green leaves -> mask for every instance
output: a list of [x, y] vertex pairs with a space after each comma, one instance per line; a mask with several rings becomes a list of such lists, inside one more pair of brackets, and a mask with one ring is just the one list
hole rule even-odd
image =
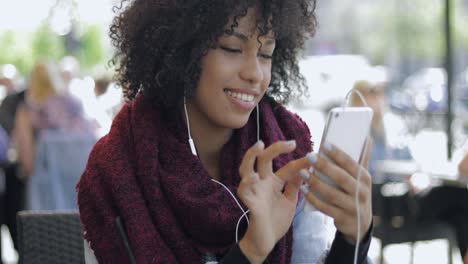
[[16, 66], [20, 73], [27, 74], [32, 68], [35, 63], [42, 59], [57, 61], [67, 55], [75, 56], [80, 62], [82, 69], [89, 69], [97, 65], [106, 63], [110, 58], [110, 52], [104, 48], [110, 45], [103, 45], [104, 36], [99, 26], [95, 25], [83, 26], [83, 33], [77, 37], [77, 48], [68, 51], [65, 44], [65, 36], [59, 36], [52, 31], [47, 23], [44, 23], [32, 33], [9, 31], [0, 32], [0, 65], [5, 64], [12, 64]]

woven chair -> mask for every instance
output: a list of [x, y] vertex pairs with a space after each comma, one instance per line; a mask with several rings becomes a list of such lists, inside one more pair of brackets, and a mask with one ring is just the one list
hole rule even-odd
[[19, 263], [29, 264], [32, 263], [47, 263], [51, 264], [55, 263], [80, 264], [85, 263], [82, 231], [78, 211], [23, 211], [18, 213], [17, 219], [18, 231], [19, 253]]

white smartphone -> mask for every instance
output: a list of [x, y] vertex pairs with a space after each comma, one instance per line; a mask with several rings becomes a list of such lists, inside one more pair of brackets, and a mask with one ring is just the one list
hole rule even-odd
[[[354, 160], [358, 162], [364, 150], [365, 144], [369, 134], [373, 113], [372, 109], [369, 107], [338, 107], [332, 109], [329, 113], [327, 123], [324, 130], [319, 151], [321, 153], [323, 143], [327, 142], [332, 144], [340, 149], [350, 156]], [[315, 174], [327, 183], [334, 187], [338, 188], [336, 184], [331, 179], [319, 172], [315, 172]], [[316, 195], [320, 197], [317, 193], [313, 191]]]
[[327, 124], [324, 130], [321, 143], [328, 142], [338, 147], [356, 161], [359, 161], [366, 141], [369, 134], [373, 113], [372, 109], [369, 107], [338, 107], [331, 110], [328, 115]]

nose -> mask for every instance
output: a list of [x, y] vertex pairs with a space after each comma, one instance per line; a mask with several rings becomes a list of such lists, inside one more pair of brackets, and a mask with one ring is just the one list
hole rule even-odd
[[254, 84], [258, 83], [262, 81], [264, 76], [263, 75], [262, 66], [260, 62], [258, 57], [255, 55], [249, 55], [244, 57], [244, 62], [240, 71], [240, 76], [242, 79]]

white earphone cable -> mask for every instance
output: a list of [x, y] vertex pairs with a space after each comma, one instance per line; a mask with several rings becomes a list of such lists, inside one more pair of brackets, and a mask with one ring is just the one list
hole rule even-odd
[[189, 144], [191, 151], [194, 156], [198, 156], [197, 153], [195, 145], [193, 140], [191, 136], [190, 128], [190, 124], [189, 120], [188, 113], [186, 105], [186, 98], [184, 95], [184, 107], [186, 119], [187, 124], [188, 136], [189, 140]]
[[245, 211], [241, 217], [239, 219], [236, 226], [236, 232], [235, 239], [237, 240], [235, 240], [237, 244], [239, 242], [238, 235], [238, 230], [240, 223], [242, 219], [242, 218], [246, 217], [248, 224], [249, 224], [248, 216], [247, 215], [250, 211], [251, 210], [246, 210], [248, 211]]
[[236, 243], [238, 243], [238, 229], [240, 222], [243, 217], [246, 217], [247, 222], [249, 225], [249, 219], [247, 215], [249, 211], [250, 210], [244, 210], [232, 192], [222, 183], [214, 179], [211, 179], [212, 181], [217, 183], [227, 190], [228, 192], [235, 201], [243, 213], [241, 217], [239, 219], [236, 226], [236, 233], [235, 235]]
[[260, 141], [260, 117], [259, 108], [259, 104], [257, 104], [256, 109], [257, 119], [256, 117], [257, 127], [257, 142]]
[[[360, 180], [362, 172], [363, 163], [364, 159], [359, 160], [359, 166], [357, 178], [357, 183], [355, 193], [355, 199], [357, 219], [357, 232], [356, 243], [355, 247], [353, 263], [357, 264], [358, 257], [359, 245], [361, 239], [360, 234], [361, 236], [361, 222], [360, 211], [359, 196]], [[365, 106], [368, 106], [367, 102], [363, 96], [358, 90], [352, 89], [347, 94], [345, 98], [345, 100], [343, 104], [343, 109], [347, 107], [348, 102], [350, 96], [353, 92], [357, 94]], [[366, 140], [365, 143], [364, 150], [363, 154], [366, 155], [368, 150], [369, 142], [369, 140]]]
[[190, 124], [189, 120], [188, 113], [186, 105], [186, 98], [184, 95], [184, 109], [186, 118], [187, 126], [189, 140], [192, 139], [191, 136], [190, 128]]

